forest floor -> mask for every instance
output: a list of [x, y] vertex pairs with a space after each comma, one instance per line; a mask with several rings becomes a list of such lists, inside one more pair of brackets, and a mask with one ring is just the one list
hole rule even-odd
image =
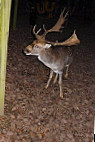
[[10, 30], [8, 53], [7, 67], [6, 82], [5, 108], [5, 115], [0, 117], [0, 142], [93, 142], [94, 125], [95, 105], [95, 29], [92, 25], [88, 26], [82, 25], [78, 27], [78, 36], [81, 41], [80, 45], [75, 47], [73, 64], [72, 62], [71, 66], [70, 66], [68, 79], [63, 79], [63, 86], [64, 98], [60, 100], [59, 93], [59, 88], [58, 84], [53, 85], [52, 82], [47, 90], [44, 88], [48, 79], [49, 73], [49, 69], [40, 62], [38, 61], [36, 57], [32, 56], [26, 56], [22, 53], [22, 49], [31, 42], [31, 35], [29, 27], [23, 27], [18, 28], [14, 31]]

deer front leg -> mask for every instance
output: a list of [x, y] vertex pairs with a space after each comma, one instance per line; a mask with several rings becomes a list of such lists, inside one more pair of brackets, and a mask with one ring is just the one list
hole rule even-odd
[[46, 90], [47, 89], [53, 76], [53, 71], [51, 69], [50, 74], [46, 87], [45, 85]]
[[66, 72], [64, 76], [67, 80], [68, 77], [68, 74], [69, 66], [66, 67]]
[[56, 75], [54, 79], [53, 84], [55, 84], [57, 82], [58, 74], [57, 72]]
[[60, 97], [63, 98], [63, 94], [62, 83], [62, 74], [59, 74], [59, 81], [60, 93]]

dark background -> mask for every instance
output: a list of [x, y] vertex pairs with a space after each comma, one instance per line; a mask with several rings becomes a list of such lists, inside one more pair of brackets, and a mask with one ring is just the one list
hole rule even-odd
[[[18, 3], [18, 10], [17, 23], [21, 23], [19, 22], [24, 21], [24, 23], [27, 23], [31, 25], [35, 25], [36, 22], [38, 17], [39, 17], [43, 18], [43, 22], [46, 19], [50, 20], [55, 19], [59, 16], [60, 12], [66, 7], [66, 10], [69, 11], [69, 17], [72, 18], [79, 19], [79, 18], [85, 23], [89, 22], [90, 24], [91, 22], [93, 23], [95, 19], [95, 4], [94, 0], [52, 0], [54, 1], [49, 0], [40, 0], [42, 1], [36, 0], [19, 0]], [[55, 3], [53, 10], [50, 12], [44, 9], [44, 5], [46, 1], [48, 1], [48, 9], [51, 9], [52, 7], [52, 3]], [[15, 0], [13, 0], [12, 3], [11, 18], [11, 22], [13, 18], [14, 10]], [[39, 4], [39, 8], [38, 10], [38, 6]]]

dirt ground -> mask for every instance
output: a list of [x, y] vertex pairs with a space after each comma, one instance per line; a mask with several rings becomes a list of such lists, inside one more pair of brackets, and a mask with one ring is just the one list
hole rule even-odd
[[44, 88], [48, 79], [49, 73], [49, 69], [37, 60], [37, 58], [33, 56], [25, 56], [22, 52], [23, 47], [29, 44], [31, 40], [31, 35], [29, 27], [19, 27], [14, 31], [10, 30], [10, 34], [8, 52], [7, 70], [6, 81], [5, 109], [5, 116], [0, 117], [0, 142], [92, 142], [93, 140], [95, 105], [95, 29], [93, 24], [89, 25], [90, 26], [80, 24], [82, 25], [77, 27], [78, 36], [81, 41], [80, 45], [75, 47], [73, 63], [71, 65], [69, 71], [69, 76], [67, 80], [63, 79], [63, 84], [64, 98], [60, 100], [59, 93], [59, 88], [58, 84], [53, 85], [52, 82], [47, 90]]

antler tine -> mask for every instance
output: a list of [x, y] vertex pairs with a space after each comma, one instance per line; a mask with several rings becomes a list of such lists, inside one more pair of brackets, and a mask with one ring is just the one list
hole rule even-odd
[[63, 13], [65, 12], [66, 8], [64, 8], [60, 15], [60, 17], [63, 17]]
[[36, 36], [35, 27], [36, 29], [36, 24], [33, 28], [33, 32]]
[[37, 34], [41, 31], [41, 27], [37, 32], [36, 34]]
[[37, 34], [41, 31], [41, 27], [37, 32], [35, 32], [36, 26], [36, 24], [33, 29], [33, 33], [36, 34]]
[[36, 32], [35, 33], [36, 26], [36, 24], [33, 28], [33, 32], [38, 40], [39, 39], [42, 37], [39, 35], [38, 35], [41, 30], [41, 28]]
[[[64, 9], [60, 15], [60, 19], [63, 17], [62, 21], [63, 19], [62, 23], [63, 21], [62, 25], [64, 24], [64, 22], [68, 19], [66, 19], [69, 14], [69, 12], [68, 10], [64, 16], [63, 15], [65, 11], [65, 7]], [[61, 27], [62, 27], [62, 26], [61, 26]]]
[[43, 23], [43, 28], [45, 32], [47, 31], [44, 24]]
[[[70, 11], [67, 11], [64, 17], [65, 18], [68, 16], [69, 12]], [[65, 13], [65, 7], [62, 13], [63, 14], [59, 16], [63, 16], [64, 11]]]

